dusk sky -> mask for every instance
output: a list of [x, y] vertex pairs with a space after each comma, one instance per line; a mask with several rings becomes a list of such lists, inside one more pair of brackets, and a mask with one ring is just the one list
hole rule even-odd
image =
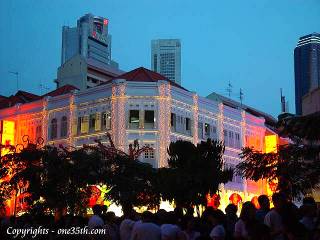
[[300, 36], [315, 32], [320, 32], [320, 0], [235, 0], [231, 1], [201, 0], [158, 0], [106, 0], [102, 1], [60, 0], [0, 0], [0, 83], [1, 81], [0, 94], [8, 96], [16, 92], [16, 79], [9, 71], [18, 71], [20, 89], [40, 94], [40, 82], [53, 90], [55, 86], [54, 81], [61, 59], [61, 31], [63, 25], [75, 26], [78, 18], [87, 13], [109, 18], [109, 32], [112, 36], [112, 58], [119, 63], [122, 70], [129, 71], [140, 66], [150, 68], [150, 40], [161, 38], [180, 38], [182, 43], [182, 86], [202, 96], [206, 96], [214, 91], [227, 96], [226, 90], [229, 80], [233, 86], [233, 98], [238, 99], [239, 88], [242, 88], [244, 93], [244, 103], [276, 116], [280, 110], [280, 87], [289, 101], [290, 111], [294, 113], [294, 84], [293, 51]]

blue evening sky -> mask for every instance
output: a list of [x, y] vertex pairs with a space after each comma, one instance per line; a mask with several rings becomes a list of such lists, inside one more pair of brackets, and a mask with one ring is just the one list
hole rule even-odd
[[237, 100], [240, 87], [244, 93], [244, 103], [277, 116], [280, 110], [280, 90], [281, 86], [290, 104], [290, 110], [294, 112], [294, 84], [293, 51], [299, 37], [314, 32], [320, 32], [320, 0], [314, 0], [198, 0], [106, 0], [102, 1], [66, 0], [0, 0], [0, 94], [8, 96], [16, 91], [15, 77], [7, 71], [18, 71], [20, 75], [20, 89], [40, 94], [40, 83], [47, 85], [52, 91], [55, 87], [52, 80], [56, 78], [56, 70], [60, 63], [61, 45], [61, 29], [63, 25], [75, 26], [78, 18], [86, 13], [91, 13], [109, 18], [109, 31], [112, 35], [112, 58], [120, 63], [120, 68], [127, 71], [140, 66], [150, 68], [150, 40], [160, 38], [180, 38], [182, 42], [182, 85], [188, 89], [197, 92], [203, 97], [214, 91], [225, 95], [228, 81], [233, 85], [233, 98]]

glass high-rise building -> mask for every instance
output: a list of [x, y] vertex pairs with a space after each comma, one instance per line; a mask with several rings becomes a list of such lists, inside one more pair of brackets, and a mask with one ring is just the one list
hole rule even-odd
[[315, 89], [320, 87], [320, 33], [313, 33], [302, 37], [301, 36], [296, 47], [294, 51], [294, 58], [295, 80], [295, 98], [296, 114], [302, 115], [302, 99], [304, 95]]
[[180, 85], [181, 85], [181, 44], [179, 39], [160, 39], [156, 40], [151, 40], [151, 69], [154, 71], [159, 73], [167, 78], [172, 81]]
[[87, 59], [91, 58], [105, 64], [110, 65], [117, 64], [112, 62], [111, 57], [111, 36], [108, 32], [108, 26], [109, 22], [108, 19], [90, 14], [86, 14], [79, 19], [76, 27], [63, 26], [62, 33], [62, 44], [61, 65], [76, 55], [79, 54]]

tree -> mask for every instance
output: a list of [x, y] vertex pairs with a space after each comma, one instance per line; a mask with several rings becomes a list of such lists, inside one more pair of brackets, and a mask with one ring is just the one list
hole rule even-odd
[[176, 205], [187, 208], [196, 205], [206, 205], [206, 196], [209, 192], [212, 194], [218, 192], [220, 183], [225, 183], [232, 179], [232, 170], [228, 169], [223, 170], [223, 155], [225, 148], [222, 142], [209, 139], [205, 143], [203, 141], [196, 146], [190, 142], [181, 140], [171, 143], [168, 149], [169, 158], [168, 161], [168, 167], [159, 169], [159, 186], [161, 195], [164, 200], [175, 201]]
[[121, 205], [124, 213], [130, 212], [134, 206], [141, 207], [141, 206], [154, 207], [159, 205], [160, 197], [155, 184], [157, 176], [157, 170], [147, 163], [143, 163], [138, 160], [139, 156], [146, 151], [153, 150], [149, 147], [139, 147], [138, 141], [134, 141], [134, 143], [129, 145], [129, 152], [127, 153], [117, 149], [114, 145], [110, 135], [106, 134], [109, 140], [110, 145], [104, 145], [97, 141], [98, 143], [97, 150], [101, 152], [104, 155], [108, 162], [109, 170], [105, 172], [105, 184], [107, 184], [110, 190], [106, 197], [116, 203]]
[[276, 191], [281, 191], [295, 198], [299, 198], [301, 194], [305, 194], [316, 188], [320, 181], [320, 144], [319, 146], [320, 134], [318, 124], [320, 121], [320, 114], [316, 113], [308, 116], [287, 116], [279, 119], [277, 126], [279, 134], [285, 137], [290, 137], [291, 141], [285, 145], [278, 146], [276, 153], [263, 153], [250, 148], [244, 148], [240, 156], [244, 161], [237, 166], [237, 172], [250, 179], [256, 181], [262, 179], [266, 179], [270, 182], [278, 181], [277, 187]]
[[96, 184], [103, 176], [98, 174], [104, 169], [102, 159], [98, 152], [92, 150], [89, 146], [85, 146], [79, 149], [74, 149], [68, 150], [62, 147], [58, 148], [53, 146], [48, 146], [40, 147], [27, 141], [26, 146], [19, 147], [20, 151], [16, 152], [17, 149], [1, 158], [0, 174], [0, 179], [6, 179], [2, 182], [1, 195], [6, 194], [6, 200], [17, 194], [18, 190], [22, 187], [27, 186], [27, 190], [24, 194], [28, 204], [28, 211], [38, 214], [53, 213], [57, 210], [66, 209], [70, 213], [80, 214], [86, 211], [87, 204], [91, 191], [87, 184]]
[[53, 213], [57, 210], [65, 209], [72, 214], [80, 214], [85, 212], [88, 205], [88, 201], [91, 194], [91, 185], [107, 185], [110, 190], [106, 197], [121, 205], [125, 211], [135, 206], [154, 206], [159, 204], [159, 198], [154, 186], [156, 175], [156, 170], [151, 165], [138, 161], [138, 157], [145, 151], [152, 150], [148, 147], [140, 148], [137, 141], [129, 145], [129, 153], [125, 153], [114, 146], [110, 134], [107, 135], [110, 144], [105, 145], [98, 141], [95, 146], [84, 145], [80, 148], [47, 146], [40, 147], [27, 141], [25, 145], [18, 148], [22, 151], [16, 152], [16, 148], [10, 153], [1, 158], [0, 173], [0, 179], [6, 179], [6, 181], [2, 181], [0, 187], [0, 195], [8, 199], [19, 190], [20, 186], [28, 186], [27, 193], [27, 199], [29, 207], [29, 211], [36, 214]]

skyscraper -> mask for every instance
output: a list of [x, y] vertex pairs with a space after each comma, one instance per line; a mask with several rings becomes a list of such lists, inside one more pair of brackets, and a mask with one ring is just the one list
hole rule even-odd
[[151, 69], [154, 71], [159, 73], [178, 84], [181, 85], [181, 44], [179, 39], [160, 39], [156, 40], [151, 40]]
[[308, 35], [301, 37], [300, 38], [296, 47], [294, 51], [294, 57], [295, 79], [295, 98], [296, 114], [301, 115], [302, 113], [302, 100], [305, 95], [311, 91], [315, 89], [320, 87], [320, 33], [313, 33]]
[[62, 33], [62, 44], [61, 65], [73, 57], [78, 54], [82, 55], [85, 58], [91, 58], [98, 61], [108, 65], [112, 65], [117, 66], [117, 64], [111, 60], [111, 35], [108, 34], [108, 19], [90, 14], [86, 14], [79, 19], [76, 27], [63, 26]]

